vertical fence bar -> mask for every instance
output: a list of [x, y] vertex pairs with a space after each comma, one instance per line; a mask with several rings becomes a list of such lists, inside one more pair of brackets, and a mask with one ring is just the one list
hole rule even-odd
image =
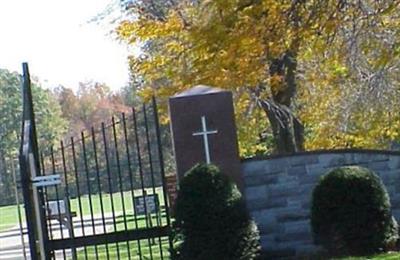
[[[112, 215], [114, 228], [114, 231], [117, 231], [117, 227], [115, 214], [115, 210], [113, 198], [113, 192], [111, 180], [111, 174], [109, 158], [108, 153], [108, 148], [106, 134], [105, 128], [105, 124], [103, 123], [101, 124], [103, 139], [104, 150], [106, 163], [106, 168], [108, 180], [109, 189], [111, 204]], [[120, 252], [118, 243], [116, 243], [116, 246], [118, 259], [120, 259]]]
[[[29, 141], [30, 151], [29, 151], [32, 155], [34, 167], [37, 173], [36, 174], [40, 175], [40, 165], [39, 152], [37, 140], [37, 133], [36, 128], [34, 108], [31, 88], [31, 84], [29, 71], [27, 63], [23, 63], [23, 83], [24, 99], [24, 103], [23, 118], [30, 120], [29, 135]], [[37, 216], [41, 225], [44, 230], [42, 235], [43, 241], [44, 258], [50, 259], [49, 252], [47, 248], [48, 235], [44, 209], [40, 206], [44, 204], [43, 188], [37, 188], [37, 192], [38, 200], [40, 205], [36, 205], [40, 208], [38, 210], [39, 215]], [[28, 166], [31, 160], [28, 157]]]
[[[38, 229], [37, 236], [37, 241], [39, 249], [40, 255], [40, 259], [46, 260], [51, 259], [51, 253], [48, 248], [48, 243], [49, 239], [48, 236], [48, 232], [46, 220], [46, 214], [44, 204], [45, 206], [44, 194], [45, 196], [43, 187], [34, 187], [31, 182], [31, 187], [33, 191], [32, 202], [34, 206], [35, 216], [36, 214], [35, 223]], [[33, 153], [28, 153], [28, 166], [30, 169], [31, 177], [32, 179], [40, 175], [40, 168], [35, 166], [35, 161]]]
[[30, 178], [28, 158], [28, 152], [29, 140], [24, 140], [25, 135], [28, 139], [30, 134], [26, 133], [29, 131], [29, 122], [23, 122], [23, 130], [21, 136], [21, 146], [20, 151], [19, 160], [21, 175], [21, 185], [23, 194], [25, 211], [25, 215], [27, 223], [27, 229], [31, 259], [34, 260], [38, 260], [38, 251], [36, 245], [36, 236], [37, 228], [35, 225], [35, 218], [36, 218], [32, 201], [32, 196], [30, 186]]
[[38, 252], [36, 245], [36, 232], [38, 232], [35, 223], [35, 219], [36, 217], [33, 204], [32, 203], [30, 188], [30, 178], [28, 172], [28, 158], [21, 154], [20, 157], [21, 180], [22, 189], [24, 198], [24, 202], [25, 212], [27, 224], [27, 228], [29, 243], [30, 254], [32, 260], [39, 260]]
[[[85, 140], [84, 132], [82, 130], [81, 134], [81, 138], [83, 155], [84, 164], [86, 176], [86, 180], [87, 184], [88, 192], [89, 208], [92, 226], [92, 231], [94, 236], [96, 234], [95, 223], [93, 211], [92, 195], [90, 182], [89, 173], [89, 169], [87, 161], [87, 156]], [[98, 259], [98, 247], [99, 246], [95, 245], [95, 251], [96, 259]]]
[[[58, 186], [56, 185], [55, 184], [56, 199], [57, 203], [58, 217], [60, 232], [61, 239], [64, 239], [63, 229], [62, 222], [62, 218], [60, 206], [60, 202]], [[51, 153], [51, 158], [52, 170], [53, 174], [56, 174], [55, 162], [54, 155], [54, 151], [52, 146], [50, 151]], [[63, 254], [63, 259], [67, 259], [65, 249], [62, 250]]]
[[19, 196], [17, 179], [16, 176], [14, 161], [14, 159], [10, 159], [11, 163], [11, 169], [12, 173], [13, 181], [15, 184], [15, 193], [17, 208], [18, 219], [19, 227], [19, 231], [21, 239], [22, 246], [24, 259], [25, 260], [27, 259], [27, 257], [25, 245], [25, 241], [23, 228], [22, 223], [22, 216], [20, 206]]
[[[65, 187], [66, 209], [68, 221], [68, 225], [69, 235], [71, 239], [75, 238], [73, 220], [70, 210], [71, 208], [70, 201], [70, 197], [69, 186], [67, 170], [65, 157], [65, 153], [64, 144], [62, 140], [60, 143], [61, 148], [61, 152], [63, 168], [64, 175]], [[75, 260], [77, 259], [77, 254], [76, 249], [73, 245], [71, 249], [72, 253], [72, 259]]]
[[30, 181], [31, 175], [29, 167], [29, 157], [28, 157], [31, 147], [31, 129], [33, 110], [32, 95], [30, 89], [30, 78], [28, 64], [26, 63], [22, 63], [23, 71], [22, 95], [23, 105], [23, 113], [21, 135], [21, 142], [19, 154], [19, 159], [21, 175], [21, 185], [23, 193], [25, 212], [25, 216], [27, 223], [27, 227], [28, 237], [31, 259], [36, 260], [40, 259], [40, 250], [38, 250], [36, 243], [36, 236], [39, 228], [35, 225], [36, 217], [33, 204], [33, 192], [31, 189]]
[[[85, 236], [85, 227], [83, 217], [83, 211], [81, 197], [79, 181], [78, 172], [78, 168], [77, 164], [75, 148], [74, 139], [75, 138], [71, 137], [71, 145], [73, 161], [75, 177], [75, 181], [77, 194], [78, 204], [80, 220], [81, 224], [82, 236]], [[87, 249], [88, 248], [84, 247], [85, 259], [87, 260], [88, 258]]]
[[[95, 167], [97, 180], [97, 184], [99, 193], [99, 197], [101, 214], [103, 229], [103, 233], [107, 233], [105, 218], [104, 212], [104, 208], [101, 183], [99, 169], [99, 165], [97, 153], [96, 139], [95, 134], [94, 128], [92, 126], [91, 130], [92, 142], [94, 154], [95, 163]], [[105, 245], [106, 251], [106, 256], [108, 260], [110, 259], [109, 250], [108, 244]]]
[[[167, 224], [170, 228], [171, 226], [169, 210], [169, 206], [167, 194], [166, 180], [165, 176], [164, 163], [161, 140], [161, 135], [159, 123], [158, 110], [157, 103], [155, 98], [153, 95], [152, 102], [154, 113], [154, 120], [155, 124], [157, 141], [158, 153], [160, 168], [162, 180], [162, 186], [163, 190], [164, 202], [166, 208], [166, 212]], [[169, 238], [169, 246], [172, 250], [173, 246], [172, 236], [170, 233]]]
[[[125, 202], [123, 188], [123, 183], [121, 173], [120, 156], [119, 158], [118, 143], [117, 139], [116, 126], [115, 118], [113, 115], [112, 120], [112, 126], [114, 143], [115, 153], [116, 158], [117, 170], [119, 181], [119, 188], [120, 190], [122, 207], [124, 224], [125, 231], [129, 230], [128, 229], [127, 223], [126, 212]], [[129, 241], [126, 241], [127, 247], [128, 259], [131, 259]]]
[[[53, 228], [51, 224], [51, 220], [49, 217], [47, 220], [49, 235], [50, 239], [53, 239]], [[45, 175], [46, 175], [46, 170], [44, 166], [44, 160], [43, 153], [40, 153], [40, 160], [42, 167], [42, 174]], [[49, 201], [48, 190], [47, 192], [47, 187], [44, 187], [44, 195], [46, 199], [44, 200]], [[47, 209], [46, 210], [47, 212]]]
[[[134, 217], [135, 229], [138, 229], [138, 222], [136, 209], [136, 205], [134, 191], [135, 187], [134, 186], [133, 175], [131, 166], [131, 158], [130, 153], [128, 136], [127, 129], [125, 113], [122, 113], [123, 133], [124, 133], [125, 149], [127, 157], [127, 161], [129, 174], [130, 187], [131, 191], [132, 202], [133, 210]], [[141, 245], [140, 240], [137, 240], [138, 251], [140, 260], [142, 260]]]
[[[145, 132], [147, 147], [148, 154], [149, 158], [149, 162], [151, 178], [152, 188], [153, 194], [158, 195], [156, 192], [155, 187], [154, 173], [152, 155], [150, 140], [149, 129], [149, 122], [148, 122], [146, 106], [144, 103], [143, 105], [144, 122], [145, 126]], [[159, 246], [161, 259], [164, 259], [162, 246], [161, 237], [158, 237], [159, 242]], [[157, 226], [161, 225], [158, 212], [157, 213]]]
[[[141, 185], [142, 193], [144, 201], [144, 207], [146, 228], [148, 228], [148, 212], [146, 200], [146, 193], [144, 185], [143, 169], [140, 148], [140, 144], [138, 135], [138, 131], [136, 113], [134, 109], [132, 109], [133, 120], [134, 126], [135, 136], [135, 140], [137, 152], [137, 158], [138, 162]], [[151, 244], [150, 238], [148, 238], [148, 242], [149, 248], [150, 258], [153, 259], [152, 249]]]
[[[33, 188], [31, 184], [31, 178], [37, 174], [40, 174], [40, 167], [39, 156], [36, 133], [35, 119], [33, 105], [30, 78], [28, 64], [23, 62], [23, 81], [22, 86], [23, 108], [20, 154], [19, 161], [20, 161], [21, 181], [23, 192], [26, 218], [27, 220], [31, 257], [34, 260], [39, 259], [49, 259], [50, 257], [47, 245], [48, 237], [46, 221], [43, 216], [44, 212], [41, 206], [44, 203], [43, 198], [42, 189]], [[39, 241], [40, 249], [37, 248], [36, 242]]]

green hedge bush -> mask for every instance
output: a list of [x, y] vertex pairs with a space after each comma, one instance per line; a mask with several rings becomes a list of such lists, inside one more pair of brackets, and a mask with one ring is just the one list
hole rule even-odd
[[369, 170], [358, 166], [349, 166], [335, 169], [331, 171], [323, 177], [315, 188], [312, 197], [311, 222], [315, 242], [322, 245], [330, 252], [337, 255], [364, 255], [386, 250], [394, 245], [398, 239], [397, 224], [391, 214], [391, 207], [388, 194], [384, 186], [379, 177]]
[[176, 204], [176, 230], [177, 243], [173, 255], [173, 259], [208, 260], [223, 260], [244, 259], [248, 260], [255, 259], [258, 255], [260, 250], [259, 239], [259, 234], [255, 225], [250, 219], [240, 192], [235, 185], [224, 176], [217, 167], [211, 165], [199, 164], [190, 170], [180, 183], [180, 187]]

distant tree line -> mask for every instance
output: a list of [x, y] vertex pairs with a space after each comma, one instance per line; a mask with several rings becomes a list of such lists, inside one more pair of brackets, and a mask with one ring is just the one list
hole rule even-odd
[[[76, 91], [64, 86], [59, 86], [51, 90], [43, 89], [34, 77], [32, 81], [34, 106], [36, 118], [39, 145], [42, 156], [42, 167], [47, 175], [54, 172], [63, 174], [60, 150], [60, 140], [64, 142], [66, 150], [70, 149], [71, 136], [75, 142], [76, 156], [76, 170], [74, 166], [70, 151], [66, 159], [68, 163], [68, 181], [75, 183], [75, 170], [77, 171], [79, 182], [82, 183], [81, 194], [87, 194], [90, 189], [94, 193], [98, 192], [98, 188], [95, 184], [96, 174], [96, 168], [91, 135], [92, 127], [96, 134], [95, 139], [98, 151], [99, 171], [103, 192], [118, 192], [119, 188], [117, 165], [119, 164], [124, 191], [130, 189], [129, 174], [133, 173], [133, 188], [140, 188], [140, 177], [137, 165], [137, 157], [135, 153], [131, 106], [141, 110], [141, 101], [135, 94], [134, 89], [130, 86], [126, 86], [114, 92], [105, 84], [90, 81], [81, 83]], [[0, 69], [0, 205], [15, 204], [15, 183], [13, 179], [12, 162], [18, 180], [19, 177], [18, 160], [18, 153], [20, 144], [22, 104], [21, 91], [21, 75], [4, 69]], [[131, 153], [130, 162], [132, 168], [129, 172], [122, 125], [118, 123], [122, 117], [122, 113], [126, 113], [128, 138]], [[104, 122], [112, 179], [111, 186], [108, 185], [104, 147], [101, 130], [102, 122]], [[149, 173], [148, 158], [143, 155], [144, 184], [146, 186], [150, 186], [154, 180], [155, 185], [160, 185], [160, 177], [156, 173], [153, 180]], [[162, 143], [166, 153], [168, 171], [173, 170], [168, 131], [163, 131]], [[143, 116], [138, 116], [138, 128], [140, 132], [139, 138], [141, 146], [141, 154], [147, 154]], [[115, 142], [113, 138], [112, 117], [115, 117], [119, 158], [117, 164]], [[86, 157], [84, 157], [82, 149], [82, 133], [86, 139]], [[76, 186], [71, 185], [71, 195], [76, 197]], [[154, 133], [150, 150], [155, 154]], [[89, 173], [90, 184], [85, 183], [86, 179], [86, 166]], [[51, 156], [51, 150], [55, 151], [54, 169]], [[168, 126], [163, 126], [164, 130]], [[156, 160], [152, 163], [156, 165]]]

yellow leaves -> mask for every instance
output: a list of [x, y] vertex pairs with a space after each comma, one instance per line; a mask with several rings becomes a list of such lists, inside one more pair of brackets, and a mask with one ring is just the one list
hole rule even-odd
[[396, 8], [398, 8], [400, 4], [400, 2], [396, 1], [393, 2], [388, 5], [390, 6], [388, 6], [384, 9], [383, 10], [381, 13], [383, 15], [389, 15], [393, 13], [394, 12], [396, 12]]
[[394, 129], [387, 129], [384, 134], [384, 136], [385, 136], [390, 139], [393, 140], [394, 140], [399, 137], [399, 135], [398, 131], [397, 131]]
[[[131, 65], [132, 71], [141, 76], [144, 82], [140, 93], [146, 100], [155, 94], [160, 97], [168, 97], [198, 84], [204, 84], [232, 90], [234, 94], [240, 149], [242, 155], [250, 155], [270, 149], [264, 141], [260, 143], [260, 134], [268, 128], [266, 117], [262, 110], [256, 108], [248, 91], [262, 84], [266, 88], [261, 94], [265, 99], [282, 90], [285, 86], [283, 78], [278, 75], [269, 75], [268, 71], [272, 60], [282, 56], [288, 49], [295, 53], [298, 64], [296, 112], [306, 126], [306, 149], [313, 149], [347, 147], [364, 147], [383, 146], [385, 140], [399, 138], [400, 124], [395, 127], [396, 120], [374, 110], [369, 111], [358, 110], [349, 112], [342, 100], [352, 93], [351, 86], [357, 84], [351, 74], [351, 67], [346, 64], [346, 49], [339, 40], [330, 37], [338, 33], [339, 26], [351, 30], [350, 24], [353, 19], [358, 19], [359, 12], [350, 4], [347, 9], [337, 10], [337, 0], [315, 1], [300, 1], [284, 0], [280, 1], [272, 0], [246, 1], [238, 0], [205, 0], [199, 5], [190, 5], [183, 1], [179, 13], [172, 11], [164, 22], [141, 17], [136, 20], [122, 22], [117, 29], [119, 37], [133, 44], [150, 41], [153, 47], [146, 54], [147, 58], [133, 58]], [[385, 66], [400, 52], [400, 46], [385, 46], [380, 39], [376, 41], [368, 40], [360, 46], [371, 65], [375, 64], [377, 68]], [[399, 34], [398, 30], [400, 22], [391, 16], [397, 9], [387, 5], [381, 23]], [[183, 24], [182, 13], [186, 15], [187, 23]], [[380, 30], [378, 25], [372, 30]]]
[[335, 64], [333, 67], [333, 73], [338, 76], [346, 76], [348, 73], [348, 68], [346, 66], [338, 64]]
[[143, 90], [139, 92], [140, 95], [142, 99], [146, 102], [150, 100], [151, 100], [151, 99], [155, 94], [153, 89], [149, 88], [144, 88]]
[[167, 43], [166, 43], [165, 47], [167, 48], [165, 49], [171, 53], [179, 53], [184, 51], [185, 49], [185, 47], [180, 43], [176, 41], [171, 41]]
[[324, 26], [324, 30], [325, 30], [327, 34], [330, 34], [336, 31], [340, 21], [332, 18], [328, 20], [327, 20]]
[[306, 125], [307, 132], [305, 145], [308, 150], [321, 149], [348, 148], [352, 147], [382, 149], [387, 149], [390, 141], [395, 140], [399, 138], [400, 125], [399, 116], [393, 117], [390, 113], [390, 108], [383, 107], [379, 108], [366, 104], [358, 104], [352, 108], [352, 103], [358, 101], [356, 100], [347, 98], [357, 91], [357, 85], [348, 84], [353, 81], [350, 75], [348, 77], [348, 68], [340, 60], [336, 55], [328, 56], [324, 54], [325, 61], [318, 63], [318, 67], [310, 64], [305, 75], [305, 80], [299, 94], [299, 102], [302, 108], [300, 112], [301, 119]]
[[278, 75], [274, 75], [269, 78], [269, 80], [270, 84], [272, 93], [275, 94], [280, 93], [278, 92], [282, 91], [282, 86], [284, 86], [283, 81], [284, 83], [284, 78], [282, 76]]
[[125, 39], [131, 37], [134, 30], [133, 25], [131, 22], [127, 21], [122, 21], [116, 29], [117, 32], [119, 36]]
[[179, 15], [175, 12], [171, 12], [166, 22], [157, 21], [153, 20], [149, 20], [141, 18], [135, 21], [124, 21], [117, 27], [116, 31], [121, 39], [127, 40], [131, 43], [142, 42], [148, 40], [155, 39], [172, 36], [178, 34], [183, 28], [183, 23]]
[[382, 48], [379, 56], [376, 60], [372, 61], [376, 69], [382, 68], [382, 67], [386, 66], [391, 59], [392, 55], [392, 50], [389, 50], [385, 48]]
[[[299, 103], [302, 108], [300, 112], [300, 118], [305, 124], [307, 130], [305, 146], [307, 150], [358, 147], [370, 148], [382, 144], [374, 131], [379, 126], [371, 124], [365, 124], [365, 122], [372, 122], [369, 120], [382, 118], [374, 111], [368, 112], [364, 110], [351, 110], [348, 101], [348, 96], [353, 92], [349, 85], [345, 86], [349, 71], [345, 63], [340, 50], [334, 51], [316, 52], [312, 53], [313, 46], [303, 46], [304, 56], [298, 57], [307, 61], [307, 66], [302, 68], [305, 72], [302, 82], [302, 87], [299, 91]], [[356, 100], [350, 100], [351, 103]]]
[[179, 16], [177, 12], [172, 12], [169, 16], [167, 22], [167, 23], [162, 24], [158, 23], [158, 25], [162, 25], [158, 28], [157, 32], [157, 35], [172, 35], [179, 32], [183, 29], [183, 22]]
[[263, 111], [257, 109], [254, 105], [249, 99], [248, 93], [241, 93], [243, 94], [235, 97], [235, 110], [238, 134], [240, 154], [244, 157], [250, 156], [258, 153], [263, 155], [268, 149], [266, 142], [260, 142], [258, 138], [262, 132], [266, 129], [267, 125]]

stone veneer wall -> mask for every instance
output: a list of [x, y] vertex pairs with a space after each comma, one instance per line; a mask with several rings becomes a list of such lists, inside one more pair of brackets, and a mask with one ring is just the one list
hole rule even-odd
[[400, 223], [400, 152], [365, 150], [335, 150], [333, 151], [319, 151], [302, 153], [288, 156], [271, 157], [264, 159], [249, 159], [241, 161], [245, 185], [245, 191], [248, 209], [259, 228], [263, 250], [271, 255], [299, 256], [316, 252], [319, 248], [313, 245], [310, 221], [311, 194], [319, 178], [332, 168], [348, 165], [359, 165], [370, 169], [380, 176], [390, 195], [393, 214]]

